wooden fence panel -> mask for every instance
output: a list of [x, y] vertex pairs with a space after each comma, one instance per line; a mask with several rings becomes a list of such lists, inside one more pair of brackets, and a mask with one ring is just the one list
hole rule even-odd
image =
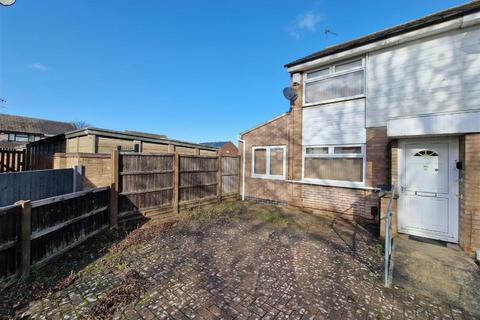
[[179, 159], [180, 163], [179, 172], [179, 199], [180, 203], [194, 200], [198, 200], [203, 198], [217, 196], [217, 180], [218, 162], [217, 157], [205, 157], [180, 155]]
[[240, 175], [240, 157], [221, 157], [222, 164], [222, 168], [221, 172], [222, 180], [222, 195], [225, 195], [234, 193], [238, 193], [239, 189]]
[[14, 205], [0, 208], [0, 281], [7, 279], [16, 274], [19, 267], [19, 248], [20, 226], [20, 206]]
[[156, 207], [171, 207], [173, 203], [174, 177], [174, 170], [175, 154], [141, 154], [121, 153], [119, 158], [119, 217], [121, 218], [132, 214], [136, 214], [140, 210]]
[[109, 223], [109, 215], [110, 189], [107, 187], [73, 193], [31, 202], [31, 258], [32, 264], [43, 265], [48, 261], [108, 227]]
[[[78, 186], [74, 186], [74, 174], [78, 174], [72, 169], [53, 169], [49, 170], [27, 171], [20, 172], [4, 173], [0, 174], [0, 207], [10, 205], [20, 200], [36, 200], [54, 196], [73, 192]], [[81, 179], [77, 179], [78, 183], [81, 183]]]
[[26, 154], [25, 156], [26, 150], [3, 149], [3, 147], [0, 151], [0, 173], [11, 172], [17, 172], [26, 170]]
[[[226, 157], [164, 153], [155, 154], [122, 152], [114, 151], [118, 156], [112, 157], [112, 164], [114, 181], [113, 185], [118, 185], [118, 198], [116, 189], [112, 194], [112, 221], [118, 221], [122, 223], [144, 217], [160, 216], [178, 213], [178, 210], [189, 208], [211, 201], [222, 201], [222, 195], [231, 196], [238, 192], [239, 184], [239, 166], [240, 162], [238, 157]], [[118, 199], [118, 216], [115, 210]]]

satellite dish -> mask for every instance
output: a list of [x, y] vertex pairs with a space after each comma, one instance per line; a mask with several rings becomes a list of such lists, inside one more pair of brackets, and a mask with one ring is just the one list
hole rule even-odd
[[16, 0], [0, 0], [0, 4], [5, 6], [9, 6], [14, 4]]
[[296, 90], [291, 88], [292, 87], [287, 87], [283, 89], [283, 94], [285, 98], [291, 102], [293, 102], [297, 99], [298, 95], [297, 91]]
[[460, 46], [462, 51], [468, 54], [479, 54], [480, 52], [480, 36], [475, 32], [469, 32], [462, 37]]

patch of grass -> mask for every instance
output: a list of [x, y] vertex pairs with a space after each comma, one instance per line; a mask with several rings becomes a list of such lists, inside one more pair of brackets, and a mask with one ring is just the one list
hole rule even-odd
[[283, 226], [291, 225], [295, 224], [293, 218], [289, 216], [285, 216], [274, 212], [266, 212], [259, 214], [257, 217], [260, 221], [267, 222]]
[[197, 220], [204, 221], [214, 219], [223, 216], [232, 216], [240, 214], [246, 211], [245, 203], [238, 201], [230, 201], [226, 202], [222, 202], [218, 204], [207, 205], [194, 208], [190, 209], [186, 212], [186, 216], [187, 220]]

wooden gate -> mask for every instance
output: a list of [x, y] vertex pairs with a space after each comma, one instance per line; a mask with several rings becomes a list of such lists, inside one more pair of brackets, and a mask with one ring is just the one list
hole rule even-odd
[[26, 154], [25, 156], [26, 150], [3, 149], [3, 147], [0, 151], [0, 173], [9, 172], [15, 172], [22, 171], [26, 170]]

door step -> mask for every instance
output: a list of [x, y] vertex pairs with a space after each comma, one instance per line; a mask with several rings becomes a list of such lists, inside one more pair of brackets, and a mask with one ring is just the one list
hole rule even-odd
[[432, 239], [422, 237], [411, 235], [410, 235], [407, 237], [411, 240], [417, 241], [419, 242], [426, 243], [443, 247], [447, 247], [447, 243], [443, 241]]

